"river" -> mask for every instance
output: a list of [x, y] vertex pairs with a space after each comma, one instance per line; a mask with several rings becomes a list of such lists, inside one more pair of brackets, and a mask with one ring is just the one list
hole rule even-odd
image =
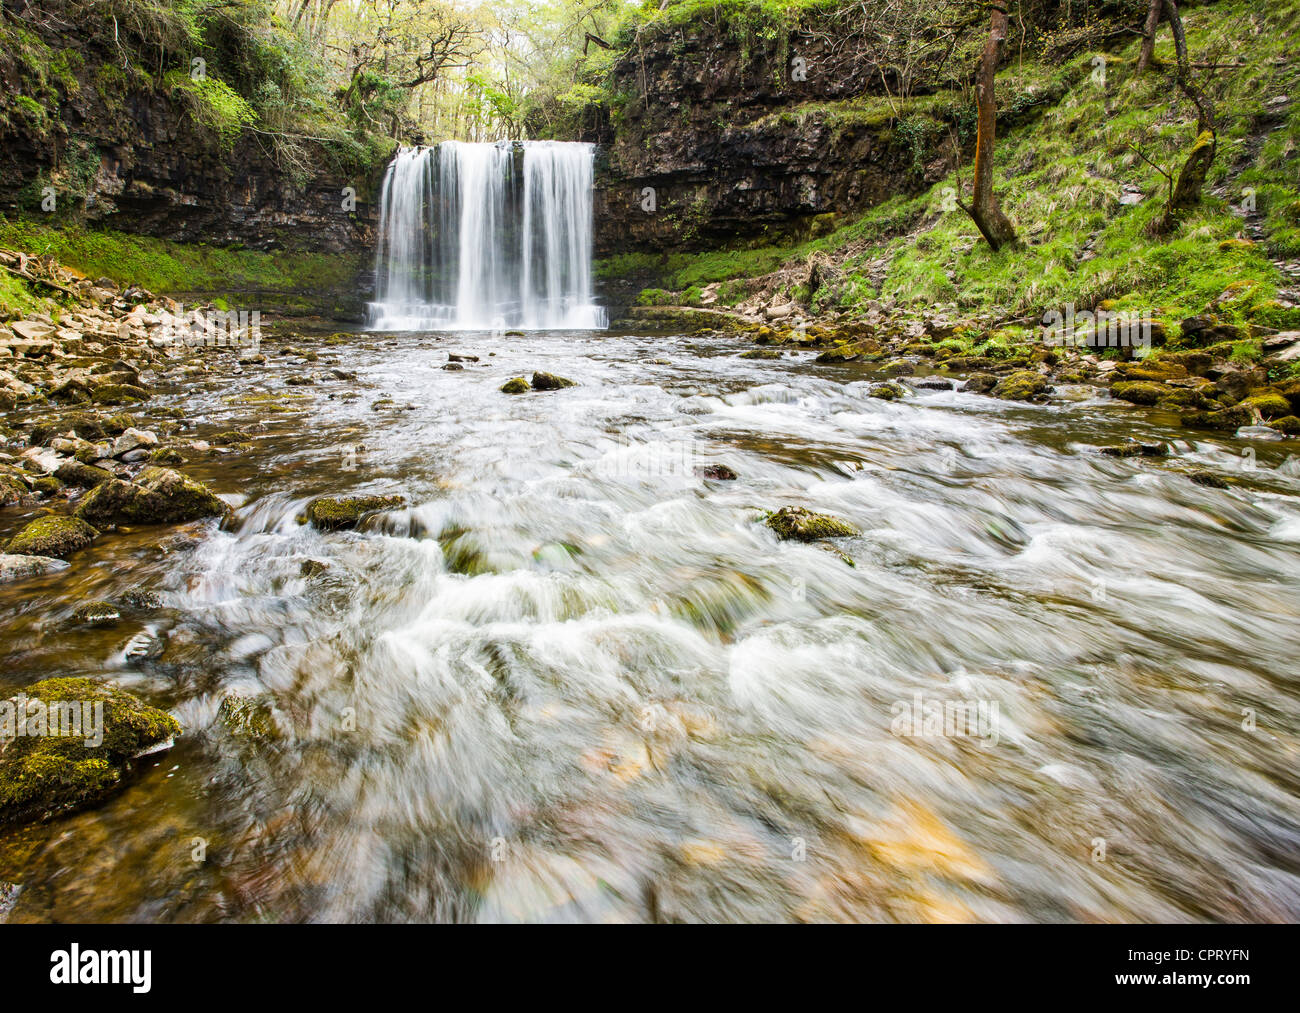
[[[0, 593], [1, 689], [57, 674], [108, 677], [173, 711], [186, 730], [176, 747], [106, 805], [55, 822], [0, 831], [0, 880], [21, 884], [9, 921], [1108, 921], [1295, 920], [1300, 917], [1300, 566], [1300, 472], [1284, 444], [1192, 440], [1170, 420], [1074, 387], [1045, 407], [930, 389], [897, 403], [869, 397], [870, 367], [813, 365], [808, 351], [773, 361], [741, 360], [735, 339], [536, 332], [362, 335], [342, 346], [286, 337], [322, 356], [306, 364], [268, 345], [269, 363], [235, 370], [230, 359], [152, 403], [177, 408], [194, 437], [244, 428], [254, 448], [197, 458], [185, 467], [237, 506], [236, 520], [103, 537], [67, 570]], [[411, 504], [354, 532], [321, 533], [295, 520], [314, 495], [400, 492]], [[863, 533], [827, 546], [777, 541], [760, 516], [788, 504], [847, 518]], [[68, 626], [75, 606], [135, 588], [151, 589], [162, 602], [104, 630]], [[1168, 459], [1111, 459], [1096, 451], [1130, 434], [1172, 444]], [[539, 369], [573, 378], [577, 388], [507, 396], [500, 384]], [[253, 729], [219, 716], [230, 693], [265, 707]], [[1242, 484], [1226, 491], [1189, 482], [1192, 466], [1237, 472]], [[921, 719], [970, 704], [966, 728]], [[699, 475], [716, 464], [735, 470], [734, 482]], [[479, 357], [447, 371], [448, 352]]]

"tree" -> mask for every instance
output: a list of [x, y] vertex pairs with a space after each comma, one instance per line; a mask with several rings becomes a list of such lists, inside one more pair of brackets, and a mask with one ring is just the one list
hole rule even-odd
[[981, 55], [976, 77], [977, 135], [972, 203], [960, 205], [971, 217], [994, 252], [1008, 245], [1018, 245], [1018, 239], [1014, 226], [1002, 210], [993, 187], [993, 161], [996, 131], [996, 114], [995, 79], [1008, 31], [1009, 19], [1007, 8], [998, 3], [990, 3], [991, 22], [989, 35]]
[[1176, 0], [1163, 0], [1164, 11], [1172, 30], [1177, 60], [1176, 80], [1179, 88], [1197, 109], [1197, 136], [1169, 197], [1164, 214], [1158, 226], [1159, 232], [1170, 232], [1185, 211], [1199, 203], [1206, 178], [1217, 152], [1217, 136], [1213, 103], [1192, 79], [1185, 36]]
[[1150, 4], [1147, 17], [1143, 31], [1143, 42], [1136, 70], [1135, 76], [1140, 77], [1151, 63], [1154, 57], [1154, 50], [1156, 35], [1162, 12], [1164, 0], [1150, 0]]

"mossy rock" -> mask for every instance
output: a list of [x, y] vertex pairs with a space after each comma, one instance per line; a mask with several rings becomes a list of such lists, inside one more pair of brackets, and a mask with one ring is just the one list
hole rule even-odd
[[1184, 427], [1233, 432], [1240, 428], [1254, 424], [1254, 415], [1249, 409], [1239, 406], [1233, 406], [1219, 410], [1208, 412], [1200, 412], [1182, 417], [1180, 421]]
[[1268, 422], [1269, 427], [1290, 436], [1300, 436], [1300, 417], [1293, 415], [1288, 415]]
[[1220, 406], [1197, 390], [1183, 387], [1168, 387], [1157, 402], [1157, 407], [1172, 411], [1205, 410], [1215, 410]]
[[44, 496], [49, 497], [55, 496], [65, 488], [64, 483], [54, 476], [45, 476], [36, 479], [33, 485], [34, 490], [38, 493]]
[[982, 394], [990, 393], [999, 383], [999, 379], [994, 374], [986, 372], [977, 372], [970, 375], [965, 382], [963, 391]]
[[830, 515], [816, 513], [801, 507], [785, 507], [764, 515], [764, 523], [777, 534], [780, 539], [808, 542], [829, 538], [854, 536], [861, 533], [854, 526], [843, 520]]
[[63, 515], [49, 515], [32, 520], [8, 542], [5, 552], [16, 554], [50, 557], [62, 559], [89, 546], [100, 533], [95, 528], [79, 517]]
[[1246, 398], [1239, 402], [1239, 406], [1256, 409], [1263, 419], [1267, 421], [1285, 417], [1293, 413], [1289, 401], [1280, 394], [1269, 392], [1263, 392]]
[[106, 405], [114, 405], [135, 404], [143, 402], [150, 395], [142, 388], [127, 384], [106, 384], [95, 389], [92, 393], [91, 398], [94, 403]]
[[67, 485], [90, 489], [95, 487], [114, 478], [113, 474], [107, 470], [96, 466], [76, 461], [63, 462], [55, 472], [55, 476]]
[[1157, 382], [1188, 377], [1188, 368], [1177, 361], [1150, 359], [1139, 362], [1123, 362], [1116, 365], [1115, 373], [1124, 380], [1133, 381], [1152, 381]]
[[1146, 457], [1163, 457], [1168, 456], [1169, 448], [1165, 443], [1145, 443], [1133, 442], [1128, 444], [1100, 447], [1100, 453], [1106, 456], [1121, 458]]
[[523, 377], [516, 377], [507, 381], [500, 389], [503, 392], [509, 394], [519, 394], [529, 392], [532, 388], [527, 379]]
[[406, 497], [399, 495], [384, 496], [334, 497], [322, 497], [311, 502], [300, 520], [324, 531], [355, 528], [366, 515], [399, 508], [406, 505]]
[[[0, 824], [49, 819], [102, 801], [121, 786], [130, 772], [133, 758], [145, 751], [171, 742], [183, 729], [168, 713], [148, 705], [134, 695], [87, 678], [47, 679], [25, 688], [21, 694], [28, 700], [25, 734], [19, 735], [17, 707], [0, 709], [0, 742], [6, 746], [0, 753]], [[102, 706], [102, 740], [93, 726], [96, 708]], [[46, 718], [43, 729], [33, 723], [42, 713]], [[50, 734], [56, 727], [75, 734]], [[6, 714], [13, 717], [6, 727]], [[44, 705], [34, 709], [32, 701]]]
[[817, 355], [814, 361], [818, 363], [837, 363], [858, 361], [869, 355], [879, 353], [879, 345], [874, 342], [852, 342], [837, 345], [824, 351]]
[[765, 347], [748, 350], [740, 354], [738, 358], [745, 359], [775, 360], [781, 358], [781, 353], [779, 349], [770, 347]]
[[221, 446], [250, 443], [254, 438], [249, 433], [239, 430], [231, 430], [215, 434], [208, 438], [208, 442], [214, 445]]
[[999, 398], [1029, 402], [1043, 402], [1054, 389], [1044, 376], [1036, 372], [1028, 370], [1019, 370], [999, 380], [991, 391], [992, 395]]
[[1205, 487], [1219, 489], [1226, 489], [1231, 486], [1228, 480], [1214, 472], [1206, 470], [1197, 470], [1189, 474], [1190, 480], [1194, 483]]
[[900, 384], [891, 382], [885, 382], [872, 387], [868, 395], [872, 398], [890, 401], [900, 400], [907, 396], [909, 392], [905, 387]]
[[1168, 395], [1171, 389], [1160, 383], [1148, 381], [1127, 381], [1114, 383], [1110, 389], [1111, 397], [1139, 406], [1155, 406], [1160, 400]]
[[552, 391], [577, 386], [575, 381], [547, 372], [533, 372], [531, 385], [534, 390], [541, 391]]
[[98, 485], [83, 499], [76, 512], [77, 516], [101, 527], [109, 525], [181, 523], [211, 516], [225, 517], [231, 509], [206, 486], [176, 471], [160, 467], [148, 467], [132, 482], [115, 479]]
[[275, 720], [272, 706], [265, 700], [233, 694], [223, 698], [216, 718], [233, 736], [261, 741], [274, 741], [283, 737]]
[[121, 616], [119, 609], [113, 603], [105, 601], [94, 601], [85, 603], [76, 608], [72, 616], [72, 621], [77, 624], [100, 626], [112, 625], [120, 620]]

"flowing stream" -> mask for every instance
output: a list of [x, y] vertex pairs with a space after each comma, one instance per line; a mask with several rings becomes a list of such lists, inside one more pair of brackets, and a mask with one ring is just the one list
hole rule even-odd
[[[3, 687], [55, 674], [109, 676], [177, 713], [186, 730], [175, 749], [104, 806], [50, 823], [0, 831], [0, 880], [21, 885], [8, 920], [238, 921], [1191, 920], [1300, 918], [1300, 623], [1300, 473], [1282, 445], [1189, 439], [1170, 419], [1067, 388], [1065, 404], [1031, 407], [953, 391], [926, 391], [896, 404], [868, 397], [870, 366], [813, 366], [809, 352], [774, 361], [740, 360], [734, 340], [556, 332], [510, 338], [405, 332], [319, 348], [320, 364], [273, 354], [267, 366], [215, 373], [164, 394], [201, 436], [237, 427], [253, 432], [254, 449], [196, 460], [185, 468], [233, 499], [237, 520], [103, 537], [66, 571], [0, 593]], [[295, 521], [313, 495], [401, 492], [411, 504], [354, 532], [320, 533]], [[826, 547], [777, 541], [760, 513], [790, 504], [836, 513], [863, 532]], [[145, 586], [163, 603], [105, 630], [67, 625], [77, 603]], [[1115, 460], [1095, 451], [1127, 434], [1174, 441], [1168, 460]], [[577, 388], [512, 397], [498, 392], [505, 379], [537, 368], [574, 378]], [[262, 704], [269, 719], [254, 729], [220, 718], [221, 699], [233, 693]], [[982, 704], [965, 731], [928, 722], [931, 704]], [[1218, 491], [1188, 481], [1191, 466], [1237, 470], [1244, 484]], [[322, 373], [315, 387], [283, 386], [304, 370]], [[716, 464], [735, 469], [734, 482], [699, 475]], [[448, 371], [448, 352], [479, 357]]]
[[580, 143], [543, 141], [482, 143], [448, 141], [431, 148], [401, 150], [389, 167], [382, 185], [376, 267], [376, 297], [369, 307], [369, 324], [375, 330], [470, 329], [588, 329], [605, 327], [605, 313], [593, 302], [591, 272], [593, 145]]

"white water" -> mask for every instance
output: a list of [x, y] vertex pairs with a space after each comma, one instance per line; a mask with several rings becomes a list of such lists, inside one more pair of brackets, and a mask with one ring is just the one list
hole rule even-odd
[[382, 188], [376, 267], [376, 298], [367, 309], [372, 330], [498, 329], [590, 329], [606, 327], [605, 311], [594, 303], [592, 293], [592, 189], [594, 148], [591, 144], [556, 142], [507, 142], [480, 144], [448, 141], [430, 149], [402, 148], [388, 169]]

